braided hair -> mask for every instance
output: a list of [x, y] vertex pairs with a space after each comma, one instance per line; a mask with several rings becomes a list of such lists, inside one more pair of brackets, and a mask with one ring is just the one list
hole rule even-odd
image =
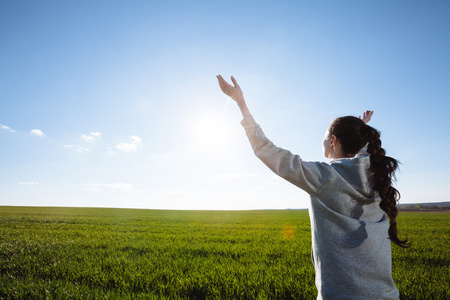
[[380, 133], [374, 128], [364, 123], [361, 119], [350, 116], [337, 118], [330, 126], [329, 131], [329, 135], [335, 135], [341, 144], [342, 150], [347, 156], [355, 156], [363, 147], [367, 145], [367, 151], [370, 155], [370, 170], [373, 174], [374, 188], [382, 199], [379, 205], [382, 210], [387, 214], [390, 220], [390, 226], [388, 232], [390, 240], [400, 247], [406, 248], [411, 246], [406, 237], [404, 240], [399, 239], [398, 235], [396, 218], [398, 214], [397, 202], [400, 198], [400, 194], [398, 190], [392, 186], [392, 180], [395, 179], [395, 172], [398, 167], [398, 161], [391, 157], [387, 156], [385, 151], [381, 146]]

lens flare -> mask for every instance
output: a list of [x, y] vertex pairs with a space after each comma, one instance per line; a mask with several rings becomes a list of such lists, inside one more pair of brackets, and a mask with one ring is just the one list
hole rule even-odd
[[282, 227], [281, 233], [284, 239], [288, 239], [289, 240], [294, 238], [296, 233], [294, 226], [290, 225], [286, 225]]

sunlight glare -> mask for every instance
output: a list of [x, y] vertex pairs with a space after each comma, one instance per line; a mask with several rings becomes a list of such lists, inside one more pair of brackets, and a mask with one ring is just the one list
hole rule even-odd
[[189, 133], [190, 141], [194, 146], [202, 151], [211, 152], [219, 152], [226, 151], [231, 146], [232, 140], [232, 133], [226, 120], [219, 113], [212, 111], [203, 111], [192, 118], [188, 129]]

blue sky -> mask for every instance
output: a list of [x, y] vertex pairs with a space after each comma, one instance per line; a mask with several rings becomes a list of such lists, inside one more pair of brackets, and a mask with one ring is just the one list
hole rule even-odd
[[0, 1], [0, 205], [90, 206], [168, 209], [231, 209], [304, 208], [308, 206], [308, 195], [272, 174], [253, 154], [239, 122], [241, 118], [237, 107], [220, 92], [215, 76], [220, 73], [226, 78], [234, 75], [243, 89], [250, 109], [267, 134], [276, 144], [302, 156], [306, 160], [323, 161], [321, 143], [326, 129], [333, 118], [344, 115], [360, 115], [366, 108], [376, 111], [370, 124], [381, 131], [383, 144], [388, 154], [402, 162], [397, 187], [402, 195], [401, 203], [450, 201], [449, 168], [446, 162], [449, 150], [450, 72], [450, 2], [444, 1], [108, 1]]

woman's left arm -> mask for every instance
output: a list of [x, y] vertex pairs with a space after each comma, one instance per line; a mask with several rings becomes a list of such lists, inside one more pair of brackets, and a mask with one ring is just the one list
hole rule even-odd
[[372, 111], [368, 110], [364, 112], [362, 118], [360, 115], [359, 118], [361, 119], [367, 124], [370, 120], [374, 112], [375, 111]]

